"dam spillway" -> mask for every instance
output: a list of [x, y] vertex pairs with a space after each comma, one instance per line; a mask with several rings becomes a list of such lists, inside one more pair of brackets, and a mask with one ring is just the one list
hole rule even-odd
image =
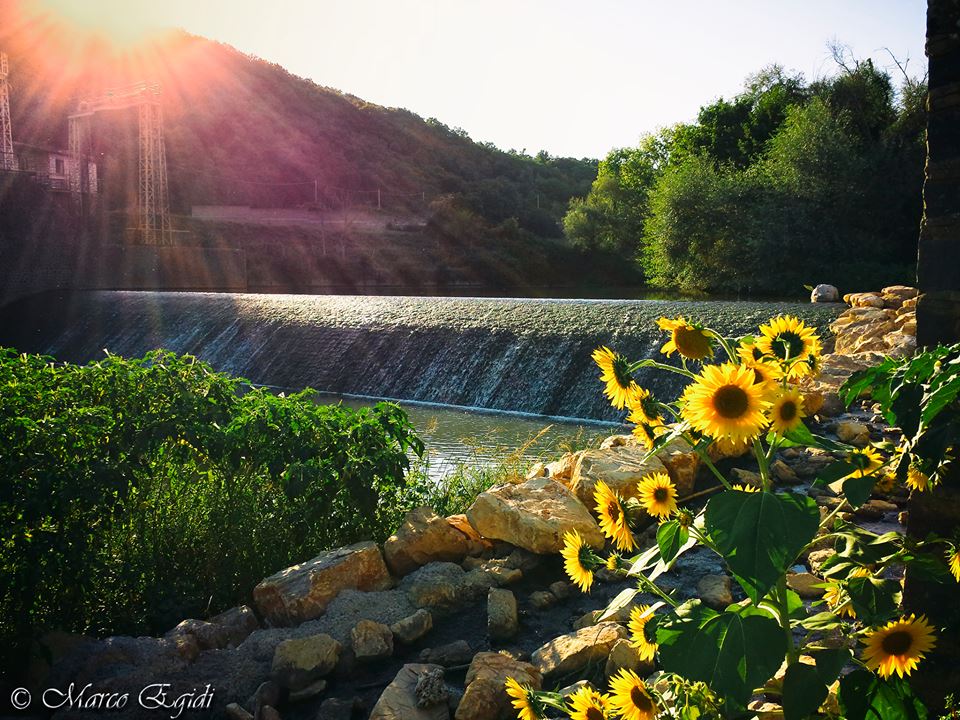
[[[842, 306], [748, 301], [595, 300], [299, 295], [117, 291], [90, 291], [65, 294], [46, 293], [12, 303], [0, 311], [0, 343], [22, 351], [49, 354], [62, 361], [85, 362], [102, 357], [105, 351], [132, 358], [157, 348], [196, 355], [220, 371], [242, 376], [254, 382], [295, 389], [310, 387], [324, 391], [586, 419], [615, 420], [622, 418], [605, 401], [590, 354], [597, 345], [609, 345], [633, 359], [657, 357], [666, 336], [654, 325], [657, 317], [684, 315], [732, 336], [754, 332], [758, 324], [779, 313], [795, 314], [824, 332]], [[654, 372], [637, 378], [660, 397], [674, 397], [680, 386], [672, 375]]]

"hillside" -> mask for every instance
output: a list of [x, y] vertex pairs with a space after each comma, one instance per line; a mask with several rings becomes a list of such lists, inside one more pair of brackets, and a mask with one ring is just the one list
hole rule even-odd
[[[448, 193], [491, 225], [516, 217], [521, 228], [542, 236], [560, 236], [559, 223], [571, 196], [586, 194], [597, 171], [594, 161], [512, 154], [471, 140], [466, 134], [403, 109], [381, 107], [290, 74], [281, 67], [241, 53], [231, 47], [181, 32], [170, 32], [134, 52], [119, 53], [52, 20], [26, 12], [33, 6], [7, 0], [0, 2], [0, 48], [9, 54], [11, 73], [11, 107], [15, 141], [46, 146], [67, 147], [67, 115], [79, 98], [138, 80], [161, 83], [173, 212], [185, 214], [196, 204], [239, 204], [292, 207], [313, 202], [316, 178], [321, 208], [375, 204], [378, 187], [384, 208], [428, 213], [432, 201]], [[136, 187], [136, 115], [130, 110], [95, 121], [95, 152], [100, 156], [102, 178], [110, 210], [132, 206], [128, 189]]]

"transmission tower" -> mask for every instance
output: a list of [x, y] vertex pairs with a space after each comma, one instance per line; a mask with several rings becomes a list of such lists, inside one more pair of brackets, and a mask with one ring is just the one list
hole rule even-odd
[[17, 164], [13, 146], [10, 111], [8, 73], [8, 59], [6, 53], [0, 51], [0, 170], [17, 170]]
[[139, 83], [110, 90], [101, 96], [81, 101], [76, 112], [69, 116], [69, 130], [71, 161], [70, 185], [77, 198], [90, 190], [87, 163], [91, 118], [98, 112], [136, 107], [138, 112], [139, 181], [138, 185], [137, 230], [143, 244], [168, 245], [172, 243], [162, 110], [160, 103], [160, 89], [158, 84]]

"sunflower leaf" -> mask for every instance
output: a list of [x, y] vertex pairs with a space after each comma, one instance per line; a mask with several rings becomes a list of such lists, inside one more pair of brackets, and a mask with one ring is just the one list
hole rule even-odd
[[811, 497], [789, 494], [724, 492], [712, 498], [706, 508], [706, 529], [716, 548], [724, 557], [732, 573], [749, 597], [756, 603], [768, 592], [782, 575], [795, 561], [800, 551], [816, 534], [820, 518], [818, 507]]
[[877, 481], [877, 477], [872, 475], [867, 475], [862, 477], [852, 477], [845, 480], [842, 485], [843, 492], [850, 504], [854, 507], [858, 507], [864, 504], [869, 497]]
[[825, 631], [834, 629], [840, 627], [841, 621], [839, 617], [834, 613], [825, 611], [810, 616], [800, 622], [800, 625], [807, 630], [818, 631]]
[[838, 698], [842, 716], [850, 720], [875, 720], [879, 718], [900, 718], [904, 720], [926, 720], [927, 712], [921, 701], [915, 697], [909, 685], [905, 680], [894, 677], [885, 680], [867, 670], [860, 668], [840, 679]]
[[855, 577], [848, 581], [847, 588], [856, 617], [867, 625], [874, 625], [882, 623], [897, 615], [900, 595], [900, 584], [893, 580], [886, 580], [874, 577]]
[[689, 535], [687, 528], [683, 527], [678, 521], [673, 520], [661, 524], [657, 531], [657, 540], [661, 557], [664, 562], [669, 562], [674, 559], [682, 546], [686, 543]]
[[826, 698], [828, 693], [827, 686], [822, 680], [815, 667], [800, 663], [788, 666], [784, 679], [782, 693], [784, 720], [801, 720], [816, 712]]
[[658, 622], [657, 633], [661, 662], [665, 671], [677, 673], [689, 679], [703, 681], [737, 707], [742, 708], [755, 688], [759, 687], [775, 673], [785, 657], [785, 646], [783, 632], [777, 622], [760, 614], [743, 615], [732, 611], [717, 613], [695, 601], [681, 606], [676, 614], [665, 617]]
[[816, 664], [816, 669], [822, 682], [827, 685], [832, 684], [839, 676], [840, 671], [852, 657], [852, 652], [847, 648], [828, 648], [811, 652]]

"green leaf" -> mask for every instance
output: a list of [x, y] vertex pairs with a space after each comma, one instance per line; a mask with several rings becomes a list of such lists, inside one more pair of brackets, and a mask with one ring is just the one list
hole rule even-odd
[[784, 679], [782, 691], [782, 703], [784, 714], [784, 720], [801, 720], [816, 712], [827, 696], [828, 690], [815, 667], [801, 663], [788, 666]]
[[868, 475], [861, 477], [852, 477], [845, 480], [842, 485], [843, 492], [850, 504], [854, 507], [858, 507], [864, 504], [869, 497], [878, 479], [876, 475]]
[[628, 606], [639, 592], [637, 588], [626, 588], [617, 595], [596, 618], [595, 622], [601, 622], [613, 616], [620, 610]]
[[856, 577], [848, 580], [847, 587], [857, 619], [868, 625], [874, 625], [885, 622], [896, 615], [900, 596], [900, 584], [893, 580], [886, 580], [874, 577]]
[[677, 673], [689, 679], [705, 682], [715, 691], [739, 707], [743, 707], [755, 689], [759, 687], [775, 673], [785, 657], [785, 643], [782, 629], [776, 621], [759, 614], [744, 615], [731, 611], [718, 613], [703, 607], [697, 600], [678, 607], [675, 615], [665, 617], [657, 626], [657, 638], [662, 666], [665, 671]]
[[817, 441], [807, 426], [801, 422], [798, 426], [790, 430], [784, 434], [784, 438], [794, 445], [799, 446], [817, 446]]
[[852, 657], [852, 653], [850, 649], [846, 648], [828, 648], [828, 649], [813, 651], [810, 653], [816, 663], [816, 668], [821, 680], [824, 684], [829, 686], [837, 679], [842, 668], [849, 662]]
[[665, 562], [669, 562], [674, 559], [683, 545], [687, 542], [689, 535], [688, 529], [680, 525], [679, 521], [673, 520], [661, 524], [657, 531], [657, 541], [660, 551], [661, 558]]
[[903, 679], [892, 677], [885, 680], [864, 669], [858, 669], [840, 679], [838, 698], [842, 716], [848, 720], [886, 720], [895, 718], [899, 720], [927, 720], [927, 711], [923, 704], [916, 698], [907, 682]]
[[800, 625], [807, 630], [818, 631], [825, 631], [838, 628], [841, 624], [840, 618], [832, 612], [821, 612], [810, 616], [800, 622]]
[[706, 529], [717, 549], [724, 557], [735, 578], [753, 602], [758, 602], [794, 562], [800, 551], [816, 534], [820, 518], [818, 507], [811, 497], [789, 494], [728, 492], [712, 497], [706, 508]]
[[834, 492], [839, 492], [841, 487], [834, 487], [834, 483], [858, 469], [856, 465], [842, 460], [827, 465], [817, 476], [814, 484], [818, 486], [830, 486]]

